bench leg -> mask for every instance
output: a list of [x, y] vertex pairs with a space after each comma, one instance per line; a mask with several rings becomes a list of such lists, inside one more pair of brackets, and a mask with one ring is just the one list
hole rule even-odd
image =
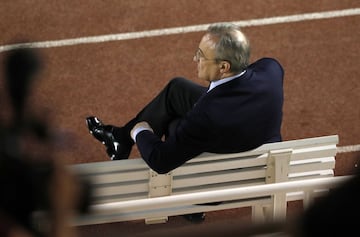
[[303, 205], [305, 210], [313, 201], [314, 199], [314, 194], [313, 190], [307, 190], [309, 191], [305, 191], [304, 194]]
[[260, 205], [255, 205], [253, 206], [252, 207], [252, 222], [255, 223], [261, 223], [265, 222], [265, 219], [264, 206]]
[[286, 193], [277, 193], [279, 194], [275, 194], [273, 198], [273, 212], [272, 214], [273, 220], [278, 221], [282, 221], [286, 219], [287, 205], [286, 197]]

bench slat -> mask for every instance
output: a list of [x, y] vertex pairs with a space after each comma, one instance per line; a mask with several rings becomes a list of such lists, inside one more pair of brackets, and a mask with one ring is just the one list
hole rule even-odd
[[106, 213], [87, 216], [73, 221], [75, 225], [81, 225], [102, 224], [112, 222], [127, 221], [143, 219], [158, 217], [169, 216], [174, 216], [193, 213], [214, 211], [221, 210], [231, 209], [251, 206], [255, 204], [260, 205], [266, 205], [270, 204], [271, 198], [269, 197], [251, 199], [235, 201], [221, 204], [222, 205], [191, 205], [181, 206], [177, 208], [161, 208], [153, 210], [147, 211], [126, 212], [118, 213], [119, 212], [111, 213]]
[[212, 191], [221, 189], [225, 189], [241, 187], [245, 187], [259, 185], [265, 184], [265, 179], [261, 179], [255, 180], [256, 179], [252, 180], [247, 180], [230, 182], [221, 184], [222, 185], [216, 184], [211, 184], [205, 185], [198, 187], [194, 186], [181, 188], [177, 188], [173, 190], [172, 195], [182, 194], [199, 192], [206, 191]]
[[324, 157], [328, 157], [335, 156], [337, 150], [336, 145], [332, 144], [334, 145], [329, 145], [313, 147], [303, 148], [297, 149], [293, 149], [293, 152], [291, 158], [292, 161], [299, 160], [309, 159], [313, 158]]
[[302, 180], [314, 178], [325, 177], [330, 177], [334, 176], [334, 171], [331, 169], [327, 169], [329, 170], [322, 170], [310, 171], [295, 173], [289, 174], [289, 180], [294, 181], [298, 180]]
[[122, 195], [102, 195], [93, 200], [93, 204], [111, 203], [116, 202], [126, 201], [133, 200], [137, 200], [141, 199], [148, 198], [148, 193], [146, 192], [142, 193], [135, 193], [127, 195], [126, 194]]
[[235, 181], [248, 180], [263, 178], [265, 178], [265, 169], [248, 169], [246, 170], [236, 170], [226, 171], [214, 172], [210, 174], [201, 176], [197, 174], [190, 175], [185, 178], [179, 179], [174, 179], [172, 186], [175, 190], [177, 188], [190, 187], [194, 186], [197, 187], [202, 185], [213, 184], [217, 184], [221, 185], [224, 183]]
[[133, 193], [138, 193], [145, 192], [149, 190], [149, 187], [148, 182], [140, 182], [142, 183], [131, 184], [113, 185], [112, 186], [108, 185], [99, 186], [95, 187], [94, 191], [94, 197], [108, 196], [111, 195], [125, 195], [123, 194], [129, 195]]
[[334, 169], [335, 165], [335, 159], [332, 157], [327, 157], [325, 158], [313, 159], [309, 160], [305, 163], [292, 163], [290, 162], [289, 172], [290, 174], [293, 173], [309, 171], [321, 170]]
[[139, 181], [143, 180], [144, 182], [148, 182], [149, 178], [149, 169], [146, 170], [142, 171], [137, 170], [132, 172], [131, 172], [119, 170], [118, 172], [114, 173], [105, 173], [97, 174], [99, 173], [93, 174], [91, 175], [91, 179], [93, 184], [95, 185], [100, 184], [104, 184], [102, 183], [108, 184], [121, 182], [134, 181]]
[[141, 159], [135, 158], [136, 159], [119, 160], [109, 161], [95, 162], [87, 163], [75, 164], [70, 166], [71, 169], [78, 173], [99, 173], [118, 172], [119, 170], [126, 171], [147, 170], [148, 170], [148, 167], [146, 163]]
[[205, 153], [202, 154], [198, 157], [190, 160], [189, 163], [196, 162], [200, 159], [207, 160], [216, 160], [225, 158], [253, 156], [265, 154], [271, 150], [278, 150], [290, 148], [295, 149], [320, 146], [338, 144], [338, 135], [331, 135], [329, 136], [317, 137], [294, 140], [272, 143], [265, 144], [253, 150], [240, 153], [223, 154]]
[[245, 168], [252, 167], [262, 166], [266, 165], [266, 157], [262, 157], [260, 158], [237, 158], [221, 160], [214, 162], [209, 162], [209, 161], [202, 163], [192, 163], [187, 165], [183, 167], [180, 167], [176, 169], [172, 172], [173, 176], [179, 176], [197, 173], [205, 173], [214, 171], [229, 170], [241, 168]]

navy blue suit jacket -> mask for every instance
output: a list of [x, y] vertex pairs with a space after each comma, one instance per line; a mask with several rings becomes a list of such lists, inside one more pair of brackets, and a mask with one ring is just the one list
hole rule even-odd
[[159, 173], [166, 173], [178, 167], [190, 159], [204, 152], [223, 153], [241, 152], [255, 148], [265, 143], [281, 141], [281, 132], [283, 97], [283, 70], [281, 66], [276, 60], [269, 58], [263, 58], [248, 66], [244, 74], [240, 77], [220, 85], [216, 87], [201, 97], [192, 110], [187, 113], [179, 122], [174, 132], [164, 141], [150, 131], [142, 131], [137, 136], [137, 145], [142, 157], [151, 168]]

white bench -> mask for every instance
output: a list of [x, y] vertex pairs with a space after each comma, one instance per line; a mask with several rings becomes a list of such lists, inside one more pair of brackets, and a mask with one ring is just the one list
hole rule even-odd
[[290, 192], [280, 192], [264, 195], [244, 196], [240, 195], [230, 198], [216, 201], [223, 201], [217, 205], [193, 205], [197, 204], [204, 204], [205, 199], [184, 203], [174, 204], [143, 209], [135, 207], [122, 209], [116, 208], [109, 208], [113, 204], [117, 205], [141, 202], [154, 198], [171, 195], [171, 198], [183, 195], [200, 194], [204, 192], [220, 191], [219, 193], [236, 188], [245, 188], [261, 185], [321, 178], [334, 176], [336, 148], [338, 141], [338, 135], [326, 136], [265, 144], [253, 150], [241, 153], [221, 154], [205, 153], [189, 161], [168, 174], [160, 175], [150, 169], [142, 159], [134, 159], [88, 163], [72, 165], [71, 170], [91, 180], [93, 191], [93, 208], [91, 213], [76, 218], [75, 225], [85, 225], [124, 221], [145, 219], [148, 224], [166, 222], [169, 216], [229, 209], [229, 208], [252, 207], [252, 216], [255, 221], [263, 220], [267, 218], [284, 218], [286, 215], [287, 201], [303, 200], [305, 206], [316, 196], [327, 192], [327, 188], [298, 190]]

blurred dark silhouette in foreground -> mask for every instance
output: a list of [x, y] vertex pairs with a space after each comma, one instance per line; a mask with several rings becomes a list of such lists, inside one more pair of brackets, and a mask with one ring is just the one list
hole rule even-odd
[[[0, 200], [0, 236], [47, 236], [56, 237], [75, 236], [75, 232], [70, 227], [69, 222], [75, 212], [86, 212], [90, 203], [90, 186], [87, 180], [82, 180], [73, 174], [59, 161], [53, 158], [54, 142], [54, 134], [46, 118], [35, 117], [27, 103], [37, 74], [43, 65], [38, 54], [35, 50], [27, 48], [11, 50], [5, 55], [4, 68], [4, 81], [5, 89], [8, 94], [11, 111], [10, 123], [0, 125], [0, 187], [1, 191]], [[20, 232], [28, 235], [16, 235]]]

